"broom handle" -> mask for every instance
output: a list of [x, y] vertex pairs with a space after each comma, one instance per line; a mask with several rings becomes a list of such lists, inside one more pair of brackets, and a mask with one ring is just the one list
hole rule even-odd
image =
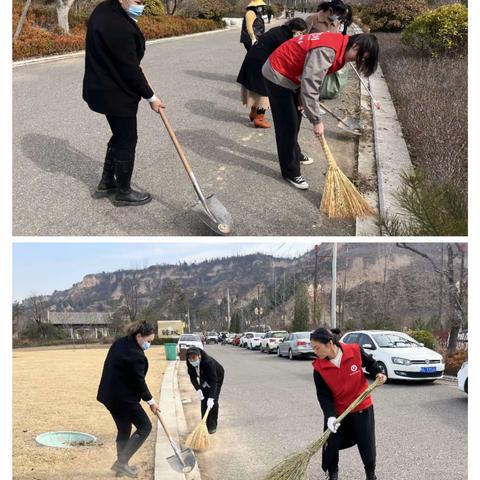
[[331, 151], [327, 143], [324, 135], [323, 134], [319, 136], [318, 137], [319, 141], [321, 145], [326, 158], [329, 165], [335, 165], [335, 160]]
[[211, 410], [212, 409], [208, 408], [207, 409], [202, 419], [202, 422], [205, 423], [206, 423], [207, 419], [208, 416]]

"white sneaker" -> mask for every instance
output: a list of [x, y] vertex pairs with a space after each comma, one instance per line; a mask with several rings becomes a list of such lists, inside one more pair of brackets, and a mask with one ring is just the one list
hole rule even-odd
[[300, 164], [305, 165], [309, 165], [315, 162], [314, 161], [312, 158], [305, 155], [302, 156], [304, 157], [300, 160]]
[[298, 176], [296, 177], [285, 177], [285, 179], [295, 187], [299, 189], [305, 190], [309, 188], [309, 186], [303, 176]]

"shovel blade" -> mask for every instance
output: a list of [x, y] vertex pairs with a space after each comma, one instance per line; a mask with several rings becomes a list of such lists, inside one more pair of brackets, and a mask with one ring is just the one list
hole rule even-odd
[[228, 235], [232, 233], [233, 227], [233, 220], [230, 214], [214, 194], [206, 198], [206, 201], [208, 212], [200, 201], [193, 207], [193, 211], [197, 213], [205, 224], [216, 233], [220, 235]]
[[177, 454], [179, 455], [172, 455], [166, 459], [169, 464], [171, 468], [180, 473], [187, 473], [191, 472], [194, 468], [196, 464], [196, 459], [194, 453], [192, 449], [184, 449]]
[[363, 128], [362, 127], [358, 121], [349, 117], [344, 117], [341, 122], [339, 122], [337, 126], [342, 129], [346, 131], [355, 135], [361, 136], [363, 132]]

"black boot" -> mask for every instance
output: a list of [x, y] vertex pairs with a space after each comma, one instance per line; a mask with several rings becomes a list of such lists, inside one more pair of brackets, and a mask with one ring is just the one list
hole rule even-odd
[[[128, 440], [124, 440], [126, 441], [118, 441], [116, 442], [117, 456], [117, 461], [120, 461], [121, 457], [121, 454], [125, 447], [128, 442]], [[133, 465], [129, 465], [129, 467], [133, 472], [138, 473], [139, 470], [137, 466]], [[116, 476], [117, 477], [123, 477], [125, 473], [121, 473], [117, 471]]]
[[138, 433], [134, 433], [130, 438], [120, 453], [118, 460], [121, 464], [128, 465], [128, 461], [143, 444], [147, 437], [139, 435]]
[[108, 146], [105, 158], [103, 170], [101, 179], [94, 193], [93, 192], [93, 197], [97, 199], [106, 197], [116, 192], [116, 184], [114, 176], [115, 174], [114, 163], [111, 146]]
[[151, 201], [151, 195], [146, 192], [139, 192], [132, 189], [130, 184], [133, 171], [135, 158], [135, 150], [126, 150], [112, 149], [114, 158], [115, 175], [117, 184], [117, 188], [113, 203], [116, 206], [128, 206], [143, 205]]
[[117, 472], [117, 476], [126, 476], [130, 478], [135, 478], [139, 477], [137, 472], [132, 470], [126, 463], [124, 464], [117, 460], [113, 465], [112, 464], [111, 470]]
[[338, 480], [338, 471], [334, 472], [329, 472], [328, 480]]
[[377, 480], [377, 478], [375, 474], [375, 470], [374, 469], [372, 470], [366, 470], [366, 480]]

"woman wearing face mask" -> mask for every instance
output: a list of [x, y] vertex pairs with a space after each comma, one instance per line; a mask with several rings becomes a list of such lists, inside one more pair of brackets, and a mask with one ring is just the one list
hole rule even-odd
[[243, 20], [240, 39], [240, 43], [242, 43], [247, 51], [258, 42], [258, 40], [265, 32], [265, 23], [262, 16], [266, 3], [262, 0], [252, 0], [247, 7], [245, 16]]
[[261, 70], [263, 65], [273, 51], [286, 41], [304, 32], [306, 28], [305, 21], [299, 17], [286, 22], [284, 25], [272, 28], [262, 36], [257, 44], [248, 51], [243, 62], [236, 81], [241, 84], [241, 95], [243, 105], [250, 107], [250, 113], [249, 117], [256, 128], [270, 128], [271, 124], [265, 120], [265, 111], [270, 107], [263, 77]]
[[373, 403], [370, 395], [340, 423], [336, 425], [336, 418], [369, 386], [362, 369], [375, 376], [383, 385], [387, 378], [381, 372], [376, 361], [357, 344], [346, 344], [340, 343], [332, 332], [325, 328], [319, 328], [310, 335], [311, 345], [317, 359], [313, 362], [314, 374], [314, 379], [318, 401], [324, 414], [324, 429], [330, 429], [332, 434], [323, 450], [322, 463], [322, 469], [328, 473], [328, 480], [338, 480], [339, 450], [357, 446], [364, 465], [367, 480], [376, 480], [375, 470], [376, 460], [375, 425]]
[[355, 62], [359, 70], [367, 77], [377, 71], [379, 48], [377, 38], [372, 34], [360, 34], [349, 37], [340, 33], [326, 33], [302, 35], [285, 42], [272, 53], [262, 69], [274, 121], [277, 149], [282, 175], [284, 179], [298, 189], [308, 189], [308, 185], [300, 170], [302, 154], [298, 145], [298, 135], [302, 116], [300, 112], [303, 108], [312, 125], [315, 136], [324, 135], [322, 117], [325, 113], [319, 105], [321, 91], [326, 75], [337, 72], [348, 62]]
[[[117, 459], [111, 468], [116, 471], [118, 476], [125, 475], [131, 478], [137, 478], [138, 468], [128, 465], [129, 460], [142, 445], [150, 433], [152, 428], [151, 422], [140, 403], [140, 399], [146, 402], [154, 414], [160, 411], [147, 386], [145, 379], [148, 368], [148, 361], [144, 352], [149, 348], [154, 336], [154, 328], [146, 322], [140, 322], [131, 326], [128, 331], [128, 335], [115, 341], [109, 349], [104, 365], [97, 396], [97, 400], [106, 406], [112, 416], [117, 428], [116, 446], [117, 450]], [[132, 425], [136, 426], [136, 431], [131, 435]]]
[[207, 418], [207, 427], [210, 434], [215, 434], [217, 427], [219, 408], [219, 398], [224, 378], [224, 370], [220, 363], [206, 353], [205, 351], [195, 347], [190, 347], [187, 351], [187, 367], [191, 382], [196, 391], [198, 396], [201, 401], [201, 413], [202, 417], [209, 408], [210, 412]]
[[347, 33], [347, 28], [352, 22], [352, 10], [350, 6], [346, 4], [341, 0], [333, 0], [320, 3], [317, 9], [317, 12], [311, 15], [306, 18], [307, 28], [307, 33], [338, 32], [345, 34]]
[[137, 138], [137, 113], [139, 101], [143, 98], [147, 101], [154, 112], [158, 113], [165, 106], [156, 96], [142, 70], [140, 64], [145, 52], [145, 39], [137, 24], [137, 19], [143, 12], [146, 0], [105, 0], [95, 8], [88, 21], [86, 41], [85, 73], [83, 83], [83, 98], [92, 110], [105, 116], [113, 134], [108, 143], [102, 176], [94, 194], [94, 198], [102, 198], [113, 195], [112, 201], [115, 206], [127, 206], [142, 205], [152, 201], [149, 193], [136, 191], [131, 188], [131, 179], [134, 167]]

